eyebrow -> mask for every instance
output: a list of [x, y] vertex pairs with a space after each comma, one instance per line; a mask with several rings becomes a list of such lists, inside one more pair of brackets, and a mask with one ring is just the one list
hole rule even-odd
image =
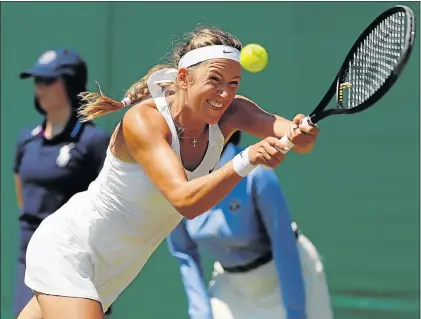
[[[223, 78], [224, 77], [219, 71], [215, 70], [210, 70], [210, 72], [215, 73], [221, 77]], [[241, 79], [241, 76], [236, 76], [232, 78], [237, 78]]]

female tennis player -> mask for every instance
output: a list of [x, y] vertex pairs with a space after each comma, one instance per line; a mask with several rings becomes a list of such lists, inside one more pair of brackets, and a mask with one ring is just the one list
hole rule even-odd
[[[62, 318], [93, 319], [103, 318], [103, 314], [137, 275], [156, 248], [184, 217], [191, 219], [207, 211], [227, 195], [238, 182], [259, 164], [274, 168], [284, 160], [282, 150], [286, 147], [278, 139], [286, 134], [295, 145], [295, 151], [302, 153], [310, 152], [314, 146], [319, 129], [300, 122], [305, 115], [297, 115], [292, 122], [264, 111], [252, 101], [236, 94], [241, 78], [239, 55], [242, 46], [240, 41], [224, 31], [211, 28], [200, 28], [193, 33], [185, 44], [178, 46], [174, 52], [174, 68], [158, 65], [130, 88], [121, 103], [97, 93], [87, 93], [82, 96], [86, 102], [80, 113], [88, 120], [136, 103], [124, 116], [113, 133], [103, 168], [98, 177], [86, 191], [75, 195], [55, 213], [45, 219], [35, 233], [28, 246], [25, 282], [34, 292], [35, 296], [20, 314], [19, 319], [39, 318], [48, 319]], [[237, 130], [244, 131], [263, 139], [242, 152], [217, 171], [211, 172], [218, 161], [225, 142]]]
[[[167, 238], [168, 247], [172, 255], [178, 260], [181, 275], [188, 302], [188, 318], [197, 319], [333, 319], [329, 294], [322, 263], [316, 248], [308, 238], [300, 232], [292, 221], [283, 191], [274, 170], [258, 167], [247, 176], [223, 199], [207, 212], [192, 220], [183, 219]], [[238, 144], [242, 133], [238, 131], [231, 136], [224, 149], [217, 167], [221, 167], [243, 150]], [[209, 287], [205, 283], [199, 247], [206, 249], [216, 261]]]

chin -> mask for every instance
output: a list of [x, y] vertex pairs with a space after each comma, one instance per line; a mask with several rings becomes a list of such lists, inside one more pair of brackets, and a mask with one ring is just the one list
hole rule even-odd
[[221, 119], [226, 110], [225, 109], [217, 112], [212, 111], [206, 114], [204, 119], [207, 124], [217, 124]]
[[207, 122], [207, 124], [211, 125], [218, 124], [218, 123], [220, 120], [220, 118], [216, 118], [218, 119], [209, 119], [205, 122]]
[[50, 101], [40, 100], [38, 101], [40, 106], [45, 112], [49, 112], [49, 111], [57, 109], [57, 103], [53, 103]]
[[209, 115], [204, 119], [206, 123], [210, 125], [213, 124], [217, 124], [221, 119], [222, 115], [214, 116], [216, 115], [211, 116], [213, 115]]

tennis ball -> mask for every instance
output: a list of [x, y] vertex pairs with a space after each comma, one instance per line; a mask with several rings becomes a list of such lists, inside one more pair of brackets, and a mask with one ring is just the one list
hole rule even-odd
[[248, 44], [241, 49], [240, 56], [240, 63], [243, 68], [248, 71], [253, 73], [262, 71], [267, 65], [268, 61], [268, 54], [266, 50], [261, 46], [257, 44]]

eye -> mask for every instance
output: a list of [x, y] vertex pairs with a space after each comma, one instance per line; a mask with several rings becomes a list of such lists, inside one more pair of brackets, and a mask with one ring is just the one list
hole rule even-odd
[[218, 82], [219, 80], [219, 78], [217, 76], [213, 75], [211, 75], [210, 78], [210, 80]]
[[232, 85], [236, 85], [236, 86], [240, 83], [237, 81], [231, 81], [230, 84]]

